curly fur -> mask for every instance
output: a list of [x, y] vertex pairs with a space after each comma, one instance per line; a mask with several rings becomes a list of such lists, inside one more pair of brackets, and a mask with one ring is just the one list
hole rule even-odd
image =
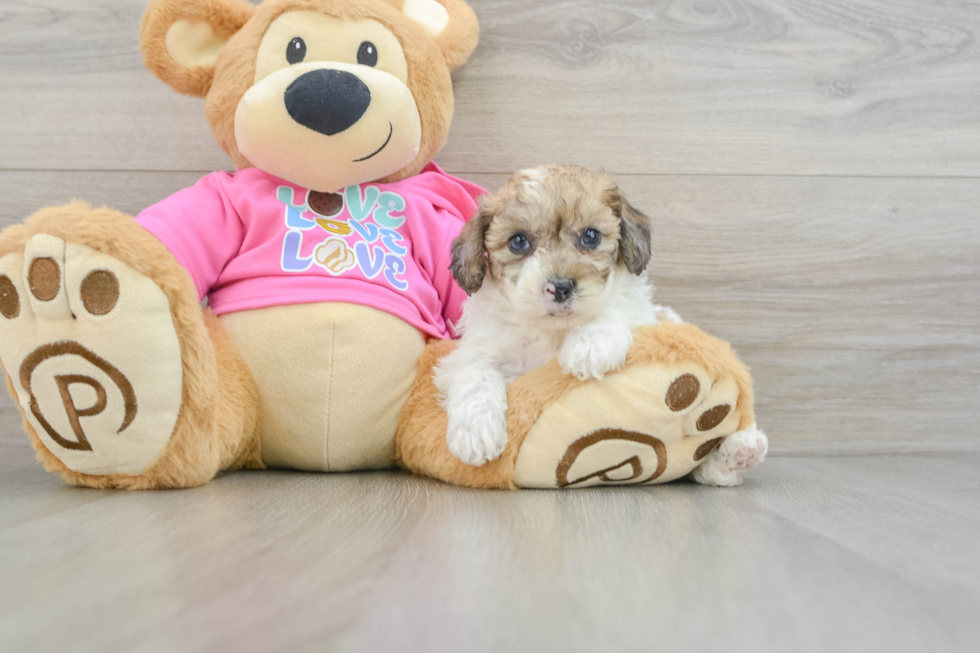
[[[653, 286], [645, 275], [651, 252], [649, 220], [630, 206], [608, 175], [595, 174], [581, 167], [552, 165], [517, 172], [498, 194], [483, 201], [480, 213], [454, 243], [452, 269], [460, 285], [473, 295], [464, 306], [461, 345], [437, 365], [435, 381], [449, 417], [448, 438], [450, 450], [463, 461], [476, 466], [500, 456], [506, 443], [506, 384], [555, 357], [564, 371], [581, 379], [598, 378], [623, 367], [636, 327], [657, 323], [661, 314], [680, 322], [674, 311], [652, 304]], [[523, 249], [514, 250], [514, 238], [523, 239]]]
[[[396, 443], [396, 457], [400, 465], [414, 472], [459, 485], [481, 488], [514, 489], [514, 468], [523, 442], [546, 408], [586, 382], [564, 374], [555, 359], [519, 378], [507, 388], [507, 423], [508, 441], [500, 457], [479, 467], [468, 465], [450, 453], [446, 439], [447, 415], [439, 404], [438, 391], [433, 381], [433, 370], [438, 361], [456, 348], [457, 342], [438, 341], [429, 344], [420, 360], [414, 388], [401, 416]], [[755, 421], [752, 403], [752, 382], [747, 367], [740, 362], [728, 343], [708, 335], [692, 324], [663, 323], [637, 329], [627, 359], [624, 374], [633, 366], [664, 364], [673, 366], [690, 361], [704, 368], [711, 375], [730, 376], [739, 387], [738, 409], [741, 415], [740, 429], [748, 428]]]

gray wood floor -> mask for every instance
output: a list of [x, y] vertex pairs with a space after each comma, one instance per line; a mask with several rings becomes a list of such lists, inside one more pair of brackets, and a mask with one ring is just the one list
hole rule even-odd
[[688, 482], [646, 489], [511, 493], [463, 490], [399, 473], [324, 475], [277, 472], [232, 473], [192, 492], [112, 493], [71, 488], [37, 470], [26, 444], [0, 444], [0, 578], [0, 637], [4, 650], [151, 651], [614, 651], [975, 651], [980, 632], [980, 564], [976, 544], [980, 536], [980, 455], [787, 457], [770, 460], [739, 489], [704, 488]]
[[[0, 398], [0, 650], [606, 651], [974, 651], [980, 638], [980, 436], [980, 4], [973, 0], [472, 0], [484, 33], [470, 64], [456, 73], [457, 113], [449, 143], [437, 160], [449, 171], [495, 189], [516, 168], [543, 162], [578, 163], [614, 172], [630, 199], [656, 221], [655, 265], [662, 302], [735, 345], [757, 379], [758, 415], [771, 437], [773, 456], [737, 490], [715, 490], [684, 483], [644, 490], [500, 493], [463, 490], [397, 473], [324, 475], [276, 472], [231, 474], [195, 491], [134, 494], [69, 489], [34, 463], [13, 404]], [[142, 68], [135, 37], [146, 0], [0, 0], [0, 229], [44, 206], [77, 197], [133, 213], [229, 163], [210, 137], [199, 100], [177, 96]]]

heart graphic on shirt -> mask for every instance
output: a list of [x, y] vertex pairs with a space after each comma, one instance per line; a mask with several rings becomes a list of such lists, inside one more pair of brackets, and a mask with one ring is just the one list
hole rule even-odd
[[329, 238], [319, 245], [314, 252], [314, 256], [316, 263], [333, 275], [338, 275], [352, 268], [356, 265], [356, 258], [354, 253], [343, 240], [335, 238]]

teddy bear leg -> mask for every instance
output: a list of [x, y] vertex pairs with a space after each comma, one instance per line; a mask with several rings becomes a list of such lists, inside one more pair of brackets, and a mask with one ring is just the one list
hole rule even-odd
[[[437, 360], [451, 350], [453, 343], [431, 344], [423, 356], [413, 396], [405, 407], [398, 438], [400, 459], [408, 469], [457, 484], [501, 488], [574, 488], [602, 485], [658, 484], [684, 476], [703, 463], [726, 439], [741, 430], [747, 436], [754, 421], [750, 375], [727, 344], [705, 334], [690, 324], [662, 324], [637, 330], [624, 369], [598, 380], [581, 381], [563, 373], [555, 360], [517, 379], [507, 390], [508, 443], [500, 457], [479, 467], [465, 465], [450, 454], [446, 442], [446, 421], [431, 380], [431, 370]], [[717, 456], [740, 451], [741, 436]]]
[[[746, 444], [754, 421], [750, 375], [727, 344], [705, 334], [693, 325], [665, 323], [637, 330], [624, 369], [599, 381], [590, 380], [571, 387], [543, 410], [525, 436], [515, 463], [514, 481], [519, 487], [572, 488], [600, 485], [638, 485], [663, 483], [682, 477], [706, 462], [735, 432], [744, 431], [737, 441]], [[735, 444], [726, 447], [724, 453], [736, 450]]]
[[23, 414], [25, 428], [44, 468], [61, 474], [70, 483], [92, 487], [138, 489], [190, 487], [205, 483], [223, 468], [259, 464], [257, 433], [257, 396], [250, 374], [214, 316], [202, 311], [191, 279], [160, 242], [124, 214], [77, 204], [42, 210], [25, 223], [0, 233], [0, 355], [9, 390]]
[[742, 482], [739, 472], [754, 468], [763, 461], [768, 451], [768, 441], [766, 435], [753, 423], [747, 428], [737, 431], [728, 437], [705, 457], [704, 462], [692, 471], [692, 478], [700, 484], [723, 487], [739, 486]]
[[448, 418], [438, 399], [438, 392], [433, 381], [433, 370], [437, 362], [455, 348], [455, 342], [442, 340], [429, 342], [419, 360], [415, 381], [406, 403], [402, 409], [396, 434], [395, 458], [398, 464], [418, 474], [425, 475], [458, 485], [492, 489], [517, 489], [513, 482], [513, 470], [517, 447], [508, 427], [508, 443], [500, 456], [480, 466], [467, 465], [450, 452], [447, 437]]

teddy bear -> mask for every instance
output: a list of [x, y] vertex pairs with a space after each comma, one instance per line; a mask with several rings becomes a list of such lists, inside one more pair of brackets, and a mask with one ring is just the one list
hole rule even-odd
[[[754, 428], [751, 377], [728, 345], [687, 324], [661, 324], [638, 331], [624, 369], [599, 381], [565, 377], [554, 361], [520, 378], [509, 387], [508, 444], [502, 456], [480, 467], [464, 464], [448, 453], [445, 418], [432, 382], [432, 368], [452, 347], [464, 294], [449, 273], [451, 242], [475, 211], [482, 188], [445, 173], [431, 160], [447, 140], [454, 107], [450, 71], [466, 62], [479, 40], [476, 15], [462, 0], [264, 0], [255, 6], [242, 0], [153, 0], [141, 21], [140, 45], [147, 68], [178, 92], [204, 98], [207, 124], [237, 171], [213, 173], [134, 217], [79, 202], [45, 209], [0, 234], [0, 362], [40, 463], [72, 484], [99, 488], [150, 489], [197, 487], [224, 470], [272, 467], [334, 472], [401, 467], [452, 483], [483, 488], [563, 488], [667, 482], [692, 472], [717, 485], [729, 485], [764, 456], [764, 436]], [[724, 449], [733, 436], [754, 444], [748, 457]]]

